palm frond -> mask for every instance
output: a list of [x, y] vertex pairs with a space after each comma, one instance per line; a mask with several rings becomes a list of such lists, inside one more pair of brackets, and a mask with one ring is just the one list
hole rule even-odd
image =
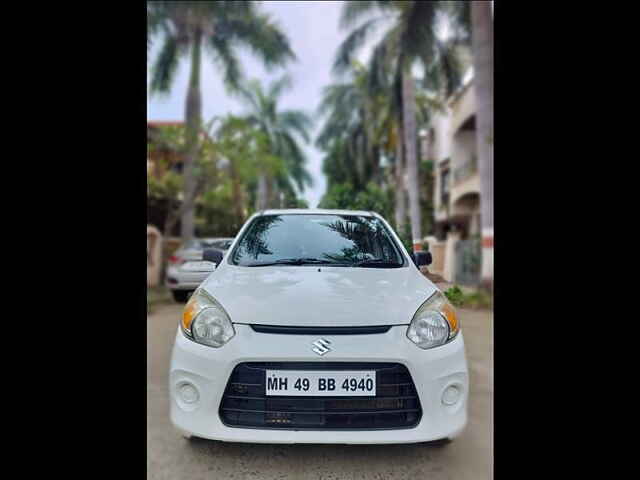
[[412, 4], [404, 10], [401, 18], [402, 30], [402, 48], [408, 59], [420, 58], [427, 52], [432, 52], [436, 37], [434, 27], [438, 9], [438, 2], [434, 1], [416, 1], [412, 2], [406, 2]]
[[280, 97], [283, 92], [292, 88], [293, 84], [291, 76], [286, 74], [279, 79], [271, 84], [268, 90], [267, 95], [268, 97], [276, 99]]
[[344, 2], [340, 19], [340, 28], [344, 29], [352, 26], [364, 16], [369, 14], [378, 12], [378, 1], [358, 0], [356, 1], [348, 1]]
[[284, 157], [290, 177], [295, 181], [296, 185], [300, 192], [304, 192], [306, 186], [312, 186], [312, 179], [305, 167], [306, 161], [306, 156], [299, 147], [296, 141], [290, 135], [286, 134], [282, 136], [284, 146], [284, 150], [286, 153]]
[[442, 11], [449, 19], [454, 32], [454, 35], [460, 40], [466, 43], [470, 43], [471, 29], [471, 2], [465, 1], [443, 1], [445, 2], [440, 2]]
[[332, 68], [333, 74], [342, 74], [352, 67], [353, 60], [366, 41], [375, 30], [377, 26], [383, 18], [379, 17], [367, 21], [359, 27], [353, 30], [339, 46]]
[[220, 37], [213, 35], [208, 38], [208, 48], [214, 53], [214, 57], [222, 68], [224, 75], [224, 84], [231, 90], [236, 90], [239, 88], [241, 80], [243, 76], [241, 65], [235, 53], [230, 44]]
[[309, 141], [309, 130], [311, 130], [313, 126], [313, 122], [311, 118], [307, 113], [300, 110], [285, 110], [280, 113], [279, 118], [279, 122], [285, 131], [296, 131], [304, 141], [308, 143]]
[[257, 14], [247, 17], [229, 19], [225, 27], [228, 32], [228, 41], [235, 42], [248, 46], [253, 53], [262, 60], [266, 67], [270, 68], [283, 65], [286, 61], [295, 59], [295, 55], [292, 50], [288, 39], [282, 31], [271, 19], [269, 15], [256, 13]]
[[152, 68], [150, 89], [151, 93], [169, 93], [175, 73], [178, 65], [180, 49], [176, 38], [172, 36], [165, 36], [164, 43]]

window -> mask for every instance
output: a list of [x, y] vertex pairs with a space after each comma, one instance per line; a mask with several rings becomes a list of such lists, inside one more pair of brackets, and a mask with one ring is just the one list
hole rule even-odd
[[441, 203], [446, 204], [448, 203], [450, 188], [450, 171], [447, 167], [447, 169], [443, 170], [441, 174], [440, 190], [441, 192]]
[[231, 262], [236, 265], [249, 266], [256, 266], [278, 262], [308, 261], [312, 263], [340, 266], [355, 266], [363, 261], [368, 263], [362, 266], [401, 267], [405, 262], [399, 248], [382, 222], [375, 217], [347, 215], [311, 214], [289, 214], [285, 215], [264, 215], [255, 218], [238, 243], [231, 256]]

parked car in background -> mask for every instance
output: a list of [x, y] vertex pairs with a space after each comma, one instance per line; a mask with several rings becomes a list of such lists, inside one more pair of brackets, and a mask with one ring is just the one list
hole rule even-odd
[[168, 264], [166, 272], [166, 286], [170, 289], [175, 300], [179, 302], [185, 302], [193, 291], [205, 280], [210, 273], [194, 267], [194, 262], [202, 262], [203, 249], [215, 249], [226, 252], [233, 242], [233, 238], [196, 238], [185, 244], [181, 245], [168, 260]]
[[268, 210], [250, 217], [227, 255], [208, 249], [203, 252], [202, 268], [209, 267], [212, 272], [189, 299], [176, 332], [169, 375], [171, 422], [186, 436], [233, 442], [278, 443], [339, 443], [344, 444], [409, 443], [449, 439], [459, 434], [467, 423], [468, 373], [463, 337], [454, 307], [443, 293], [417, 269], [432, 262], [430, 252], [409, 253], [383, 217], [371, 212], [309, 209]]

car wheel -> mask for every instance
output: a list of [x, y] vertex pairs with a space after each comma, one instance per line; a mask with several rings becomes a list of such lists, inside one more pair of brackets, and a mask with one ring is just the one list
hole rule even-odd
[[184, 303], [188, 300], [190, 292], [183, 290], [173, 290], [172, 292], [174, 300], [179, 303]]

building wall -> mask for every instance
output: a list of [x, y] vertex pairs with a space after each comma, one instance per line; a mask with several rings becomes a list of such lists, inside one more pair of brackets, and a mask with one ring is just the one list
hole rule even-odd
[[450, 127], [451, 117], [448, 108], [445, 112], [434, 114], [433, 123], [433, 143], [432, 147], [433, 157], [435, 161], [434, 176], [434, 214], [436, 222], [446, 220], [446, 210], [442, 208], [441, 201], [442, 193], [441, 174], [444, 164], [450, 157], [451, 147], [450, 132]]
[[[467, 233], [472, 235], [479, 232], [479, 177], [477, 169], [476, 140], [476, 130], [469, 127], [469, 122], [475, 114], [476, 109], [473, 82], [470, 83], [449, 100], [447, 111], [436, 115], [432, 123], [434, 130], [432, 150], [436, 161], [434, 194], [435, 221], [448, 226], [453, 216], [466, 218], [468, 222]], [[453, 281], [455, 270], [455, 248], [463, 232], [454, 229], [448, 232], [441, 248], [438, 241], [438, 267], [446, 281]], [[442, 208], [441, 203], [442, 188], [441, 175], [445, 168], [449, 168], [449, 190], [448, 209]]]
[[151, 225], [147, 225], [147, 286], [153, 287], [158, 286], [161, 282], [161, 275], [162, 267], [161, 263], [162, 259], [162, 236], [158, 229]]
[[451, 124], [450, 128], [452, 132], [457, 132], [460, 128], [476, 111], [474, 86], [472, 81], [456, 95], [450, 100], [451, 116]]

